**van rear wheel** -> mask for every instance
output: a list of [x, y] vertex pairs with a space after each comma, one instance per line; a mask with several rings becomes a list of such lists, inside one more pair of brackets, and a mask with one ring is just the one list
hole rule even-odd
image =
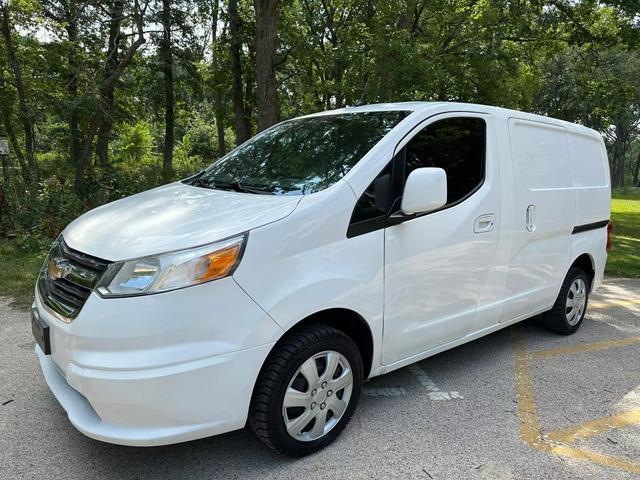
[[557, 299], [552, 309], [542, 315], [542, 320], [545, 327], [550, 330], [557, 333], [567, 335], [574, 333], [581, 325], [586, 312], [590, 282], [588, 277], [582, 269], [572, 267], [566, 276]]
[[256, 435], [268, 446], [282, 454], [297, 457], [309, 454], [323, 448], [335, 440], [348, 423], [357, 405], [363, 374], [361, 355], [354, 341], [340, 330], [324, 325], [314, 325], [294, 333], [278, 345], [267, 361], [258, 378], [254, 391], [249, 414], [249, 423]]

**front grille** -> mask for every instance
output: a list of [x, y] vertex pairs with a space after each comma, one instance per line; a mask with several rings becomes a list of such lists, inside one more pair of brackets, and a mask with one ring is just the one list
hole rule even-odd
[[38, 280], [38, 287], [41, 299], [48, 307], [61, 316], [63, 320], [70, 321], [76, 317], [92, 291], [96, 286], [109, 266], [111, 262], [71, 249], [61, 237], [53, 246], [48, 255]]

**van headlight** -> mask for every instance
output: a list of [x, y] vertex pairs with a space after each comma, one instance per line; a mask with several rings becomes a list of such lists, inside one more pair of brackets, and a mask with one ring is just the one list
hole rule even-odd
[[226, 277], [232, 274], [240, 262], [246, 241], [247, 235], [238, 236], [208, 245], [115, 263], [110, 266], [97, 288], [97, 292], [104, 297], [115, 297], [132, 296], [157, 293], [178, 289]]

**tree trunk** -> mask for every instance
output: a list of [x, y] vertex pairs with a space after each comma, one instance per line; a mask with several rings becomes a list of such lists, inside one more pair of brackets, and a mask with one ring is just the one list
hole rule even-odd
[[69, 126], [69, 154], [71, 165], [77, 165], [80, 152], [80, 136], [77, 106], [78, 87], [77, 76], [78, 67], [77, 62], [78, 54], [77, 50], [78, 32], [77, 20], [78, 12], [75, 0], [71, 0], [66, 11], [66, 31], [70, 47], [67, 54], [68, 67], [67, 76], [67, 90], [71, 104], [68, 120]]
[[226, 143], [224, 121], [223, 108], [220, 94], [216, 94], [214, 97], [214, 109], [217, 133], [218, 147], [218, 155], [221, 157], [226, 154]]
[[640, 187], [640, 148], [639, 148], [632, 174], [632, 185], [636, 187]]
[[163, 160], [163, 177], [165, 181], [171, 180], [173, 168], [172, 162], [173, 160], [174, 136], [174, 124], [175, 120], [174, 111], [174, 85], [171, 30], [171, 5], [170, 0], [162, 0], [163, 9], [162, 10], [161, 20], [163, 29], [163, 36], [160, 49], [164, 68], [165, 117], [164, 151]]
[[260, 131], [269, 127], [277, 122], [278, 111], [275, 68], [277, 44], [277, 25], [279, 9], [279, 0], [254, 0], [256, 19], [256, 34], [255, 38], [256, 56], [256, 73], [258, 117], [258, 130]]
[[244, 100], [241, 58], [240, 23], [238, 12], [238, 0], [229, 0], [228, 12], [229, 18], [230, 48], [230, 54], [232, 81], [232, 92], [235, 120], [236, 146], [242, 143], [250, 138], [250, 128]]
[[[98, 138], [96, 144], [96, 152], [97, 164], [104, 169], [108, 164], [108, 155], [109, 137], [111, 136], [113, 121], [112, 117], [115, 103], [115, 83], [101, 93], [101, 104], [103, 120], [98, 131]], [[107, 52], [107, 59], [105, 66], [104, 78], [106, 79], [110, 77], [117, 67], [118, 63], [118, 56], [121, 37], [121, 25], [123, 17], [124, 0], [114, 0], [109, 25], [109, 38]]]
[[18, 96], [19, 110], [19, 117], [23, 127], [26, 162], [29, 170], [28, 174], [29, 180], [33, 182], [37, 181], [37, 166], [34, 153], [34, 130], [32, 114], [26, 99], [26, 93], [23, 80], [21, 68], [17, 58], [11, 35], [12, 27], [10, 21], [10, 16], [7, 3], [1, 2], [0, 9], [2, 16], [0, 23], [0, 29], [5, 43], [7, 58], [14, 77], [15, 84]]
[[[113, 88], [115, 84], [128, 66], [139, 49], [145, 43], [144, 30], [144, 12], [147, 6], [141, 7], [138, 0], [134, 0], [133, 5], [133, 10], [134, 27], [137, 31], [137, 36], [117, 62], [110, 76], [105, 79], [100, 86], [100, 105], [90, 121], [76, 167], [74, 185], [77, 192], [81, 195], [85, 195], [86, 177], [93, 143], [97, 133], [103, 123], [105, 107], [102, 103], [103, 99], [107, 98], [109, 90]], [[123, 0], [118, 0], [121, 4]]]
[[212, 66], [214, 86], [214, 93], [213, 98], [215, 119], [217, 132], [218, 148], [218, 155], [221, 157], [226, 154], [226, 143], [224, 121], [224, 113], [222, 101], [222, 96], [220, 91], [219, 68], [217, 64], [218, 60], [216, 53], [216, 44], [218, 39], [217, 34], [217, 27], [219, 16], [219, 0], [213, 0], [212, 9]]
[[626, 128], [622, 125], [616, 123], [615, 128], [616, 134], [613, 147], [613, 156], [612, 187], [615, 188], [624, 186], [624, 170], [627, 139]]

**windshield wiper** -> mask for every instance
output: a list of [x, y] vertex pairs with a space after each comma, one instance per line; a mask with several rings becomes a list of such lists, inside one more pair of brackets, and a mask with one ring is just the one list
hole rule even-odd
[[260, 186], [244, 185], [238, 181], [230, 182], [222, 182], [214, 180], [210, 181], [204, 181], [200, 178], [196, 178], [191, 185], [205, 188], [227, 190], [232, 190], [237, 192], [270, 195], [275, 195], [272, 189], [266, 186], [264, 187]]

